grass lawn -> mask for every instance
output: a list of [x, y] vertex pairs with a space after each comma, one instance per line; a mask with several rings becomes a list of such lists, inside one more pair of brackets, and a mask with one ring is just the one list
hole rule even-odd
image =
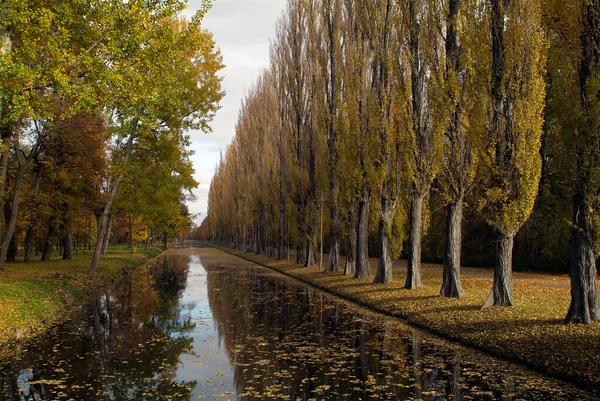
[[122, 276], [123, 271], [139, 266], [146, 260], [163, 252], [160, 248], [152, 247], [148, 251], [142, 250], [130, 255], [130, 247], [109, 247], [106, 255], [102, 256], [96, 276], [90, 279], [87, 274], [92, 258], [93, 251], [73, 253], [73, 260], [63, 260], [56, 252], [51, 260], [45, 262], [35, 261], [28, 263], [17, 262], [7, 263], [4, 271], [0, 271], [0, 346], [13, 339], [32, 335], [46, 323], [56, 318], [76, 299], [88, 293], [110, 284]]
[[490, 307], [484, 310], [479, 310], [492, 286], [492, 270], [463, 268], [462, 281], [464, 296], [459, 300], [439, 297], [442, 280], [441, 267], [427, 264], [422, 271], [423, 287], [413, 291], [402, 289], [406, 276], [406, 268], [393, 268], [393, 282], [388, 285], [372, 285], [372, 279], [354, 279], [339, 273], [324, 274], [318, 267], [305, 268], [297, 264], [235, 250], [220, 248], [225, 251], [278, 271], [357, 303], [388, 315], [407, 319], [409, 323], [440, 335], [444, 337], [479, 349], [491, 354], [522, 363], [535, 369], [586, 387], [600, 388], [600, 324], [585, 325], [565, 325], [562, 321], [567, 312], [570, 298], [569, 276], [531, 273], [514, 273], [514, 306], [509, 308]]

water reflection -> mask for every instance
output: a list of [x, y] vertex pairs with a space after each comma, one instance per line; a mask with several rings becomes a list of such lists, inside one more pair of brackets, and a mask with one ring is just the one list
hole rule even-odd
[[17, 358], [0, 368], [0, 400], [111, 400], [274, 399], [305, 400], [414, 399], [443, 400], [592, 399], [593, 395], [464, 348], [455, 346], [389, 319], [356, 308], [313, 289], [273, 274], [264, 269], [238, 266], [203, 266], [219, 261], [214, 250], [196, 250], [187, 253], [180, 251], [137, 271], [112, 290], [91, 298], [70, 320], [54, 327], [46, 337], [24, 347]]
[[241, 399], [400, 399], [454, 400], [589, 399], [594, 397], [572, 387], [438, 339], [390, 319], [361, 310], [306, 286], [254, 269], [238, 269], [233, 276], [230, 267], [208, 268], [209, 301], [219, 333], [233, 367], [236, 391]]
[[[53, 328], [46, 337], [35, 342], [20, 353], [21, 358], [10, 363], [0, 372], [0, 383], [3, 389], [0, 393], [0, 400], [46, 400], [63, 399], [86, 400], [189, 400], [192, 389], [196, 383], [175, 381], [178, 357], [190, 349], [191, 339], [185, 335], [194, 330], [194, 324], [180, 317], [178, 305], [179, 294], [185, 286], [187, 271], [187, 258], [168, 258], [151, 267], [152, 273], [141, 268], [113, 290], [94, 297], [78, 311], [75, 318]], [[152, 277], [156, 277], [160, 285], [154, 285]]]

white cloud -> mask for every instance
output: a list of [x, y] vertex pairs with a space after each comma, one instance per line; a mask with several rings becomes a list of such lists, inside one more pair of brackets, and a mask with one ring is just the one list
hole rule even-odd
[[[198, 201], [188, 203], [191, 212], [202, 214], [195, 220], [199, 225], [206, 215], [207, 209], [209, 187], [221, 150], [225, 153], [225, 148], [231, 141], [234, 135], [240, 105], [245, 92], [253, 83], [261, 70], [269, 67], [269, 44], [275, 35], [275, 23], [285, 7], [287, 0], [215, 0], [213, 7], [206, 16], [202, 25], [214, 34], [214, 38], [221, 51], [226, 68], [221, 72], [224, 77], [223, 87], [227, 94], [221, 103], [221, 107], [212, 125], [213, 133], [190, 132], [192, 147], [196, 152], [192, 159], [196, 171], [195, 178], [201, 185], [194, 191]], [[191, 16], [200, 6], [202, 0], [191, 0], [186, 15]]]

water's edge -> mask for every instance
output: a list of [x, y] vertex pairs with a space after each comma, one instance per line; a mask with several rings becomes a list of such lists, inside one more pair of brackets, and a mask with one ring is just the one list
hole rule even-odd
[[90, 292], [86, 292], [77, 297], [72, 297], [55, 313], [47, 319], [38, 323], [35, 327], [31, 328], [26, 336], [22, 337], [13, 336], [5, 341], [0, 341], [0, 369], [2, 366], [2, 362], [13, 359], [21, 350], [36, 342], [41, 338], [45, 337], [49, 330], [53, 327], [71, 319], [77, 308], [94, 296], [108, 290], [115, 288], [125, 280], [133, 272], [155, 262], [165, 254], [170, 248], [168, 248], [156, 256], [142, 260], [140, 264], [123, 271], [122, 275], [115, 280], [103, 286], [97, 287]]
[[531, 369], [550, 378], [574, 385], [584, 390], [593, 392], [596, 396], [600, 394], [600, 390], [591, 383], [578, 376], [564, 375], [559, 372], [555, 373], [551, 372], [544, 366], [543, 361], [538, 364], [529, 360], [512, 356], [502, 352], [465, 341], [449, 334], [411, 320], [408, 316], [393, 313], [380, 308], [356, 298], [352, 298], [331, 290], [331, 289], [290, 273], [286, 271], [254, 259], [252, 254], [247, 254], [237, 250], [211, 244], [210, 246], [214, 248], [271, 270], [335, 297], [373, 312], [391, 318], [397, 319], [409, 326], [423, 331], [430, 335], [436, 336], [444, 340], [488, 355], [508, 362], [517, 364], [523, 367]]

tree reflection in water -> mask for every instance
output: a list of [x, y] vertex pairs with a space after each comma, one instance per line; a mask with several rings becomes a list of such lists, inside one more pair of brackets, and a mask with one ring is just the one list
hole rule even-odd
[[92, 297], [72, 319], [53, 327], [47, 335], [24, 347], [19, 357], [0, 368], [0, 400], [188, 400], [200, 398], [215, 399], [307, 400], [412, 399], [442, 400], [591, 399], [590, 394], [462, 347], [456, 346], [393, 320], [361, 309], [262, 268], [237, 266], [219, 267], [202, 265], [203, 250], [176, 252], [156, 261], [151, 267], [139, 269], [114, 289]]
[[308, 287], [258, 269], [234, 267], [208, 267], [208, 296], [220, 337], [234, 368], [235, 387], [241, 399], [399, 399], [455, 400], [474, 399], [490, 400], [543, 399], [565, 399], [565, 387], [577, 394], [579, 390], [528, 371], [438, 339], [400, 323], [360, 309]]
[[[190, 349], [191, 339], [185, 335], [195, 329], [194, 324], [180, 316], [178, 306], [179, 293], [184, 289], [187, 278], [187, 257], [169, 257], [158, 261], [150, 268], [152, 275], [144, 269], [139, 269], [117, 285], [115, 289], [94, 297], [78, 312], [77, 318], [53, 327], [45, 338], [39, 339], [20, 354], [25, 359], [14, 361], [0, 371], [0, 400], [45, 400], [62, 399], [89, 400], [189, 400], [192, 389], [196, 383], [175, 381], [175, 377], [179, 356]], [[160, 285], [154, 285], [153, 276]]]

